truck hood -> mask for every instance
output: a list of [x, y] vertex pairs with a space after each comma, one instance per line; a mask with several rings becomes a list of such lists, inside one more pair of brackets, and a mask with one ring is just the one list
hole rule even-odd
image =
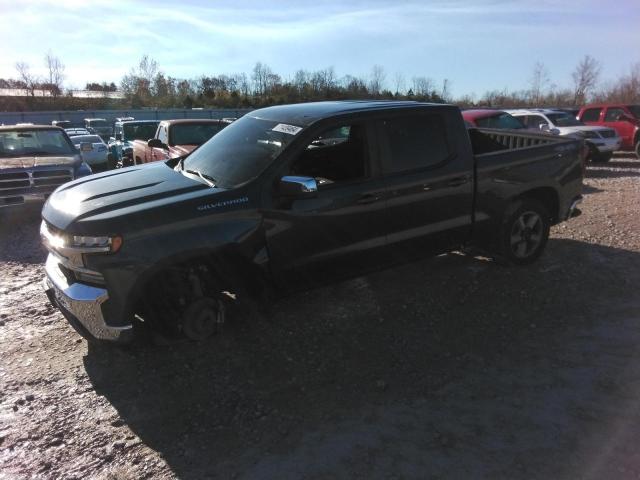
[[31, 168], [43, 166], [74, 166], [80, 162], [80, 157], [77, 155], [68, 155], [66, 156], [33, 156], [11, 157], [0, 157], [0, 169]]
[[199, 145], [175, 145], [170, 148], [172, 149], [171, 150], [172, 156], [182, 156], [190, 153]]
[[199, 196], [199, 191], [209, 195], [215, 189], [175, 171], [162, 162], [110, 171], [80, 179], [66, 184], [57, 189], [48, 199], [43, 209], [43, 218], [59, 229], [66, 229], [73, 223], [124, 216], [177, 201], [177, 197], [192, 194]]

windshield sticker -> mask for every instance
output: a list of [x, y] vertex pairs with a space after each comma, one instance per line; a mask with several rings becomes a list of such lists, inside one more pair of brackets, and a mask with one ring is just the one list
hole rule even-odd
[[198, 206], [196, 210], [203, 211], [218, 208], [231, 205], [235, 205], [245, 203], [249, 201], [248, 197], [239, 197], [241, 198], [232, 199]]
[[296, 135], [298, 133], [302, 130], [302, 127], [295, 126], [286, 124], [278, 124], [271, 130], [273, 131], [280, 132], [292, 135]]

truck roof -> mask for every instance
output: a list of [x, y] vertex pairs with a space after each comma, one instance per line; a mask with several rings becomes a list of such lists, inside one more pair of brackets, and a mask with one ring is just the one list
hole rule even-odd
[[162, 120], [159, 122], [165, 125], [184, 124], [190, 124], [195, 123], [202, 124], [206, 124], [211, 123], [209, 124], [227, 123], [231, 123], [231, 122], [220, 120], [222, 119], [203, 119], [192, 118], [188, 119], [180, 119]]
[[148, 123], [158, 123], [161, 121], [159, 120], [129, 120], [123, 121], [125, 120], [121, 121], [116, 121], [115, 123], [119, 125], [139, 124]]
[[32, 130], [36, 129], [41, 130], [56, 130], [65, 131], [61, 127], [50, 125], [44, 125], [24, 124], [19, 125], [4, 125], [0, 126], [0, 131], [5, 131], [28, 130]]
[[450, 105], [427, 103], [411, 101], [367, 100], [345, 100], [343, 101], [328, 101], [274, 106], [252, 111], [246, 114], [252, 117], [290, 123], [301, 126], [307, 126], [319, 120], [342, 114], [361, 112], [371, 110], [386, 110], [423, 107], [434, 107], [459, 108]]

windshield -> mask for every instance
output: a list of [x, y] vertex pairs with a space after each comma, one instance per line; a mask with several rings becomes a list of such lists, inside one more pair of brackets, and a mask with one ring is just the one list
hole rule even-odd
[[526, 127], [522, 124], [519, 120], [507, 113], [502, 113], [500, 114], [483, 118], [479, 118], [475, 121], [478, 127], [485, 128], [510, 129], [521, 129]]
[[66, 136], [62, 131], [56, 129], [48, 130], [35, 130], [28, 130], [0, 131], [0, 157], [26, 156], [35, 155], [75, 155], [77, 152]]
[[636, 119], [640, 119], [640, 105], [628, 105], [630, 106], [626, 106]]
[[153, 138], [157, 129], [158, 123], [152, 123], [128, 124], [123, 124], [124, 139], [131, 140], [147, 140]]
[[103, 143], [103, 140], [97, 135], [84, 135], [80, 136], [75, 136], [71, 137], [71, 141], [76, 145], [78, 145], [81, 143]]
[[547, 115], [548, 119], [555, 125], [559, 127], [582, 126], [585, 124], [578, 120], [574, 117], [569, 114], [565, 113], [552, 113]]
[[295, 137], [294, 134], [299, 132], [299, 127], [281, 124], [275, 121], [254, 118], [247, 115], [228, 126], [195, 151], [184, 160], [184, 169], [200, 172], [215, 180], [215, 184], [223, 188], [232, 188], [253, 179], [258, 175], [278, 156]]
[[197, 124], [191, 123], [186, 123], [184, 124], [174, 124], [170, 130], [170, 145], [200, 145], [204, 143], [221, 130], [226, 124], [210, 123]]
[[92, 127], [103, 127], [108, 126], [107, 122], [104, 120], [91, 120], [87, 123]]

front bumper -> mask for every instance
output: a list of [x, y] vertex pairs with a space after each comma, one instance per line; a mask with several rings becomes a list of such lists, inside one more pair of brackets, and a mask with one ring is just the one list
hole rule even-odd
[[126, 342], [131, 340], [133, 336], [132, 324], [114, 327], [106, 324], [102, 312], [102, 304], [108, 300], [108, 293], [106, 289], [95, 287], [81, 283], [70, 283], [60, 269], [58, 261], [54, 255], [49, 254], [45, 268], [46, 274], [43, 284], [46, 294], [53, 305], [58, 307], [74, 329], [85, 338], [118, 342]]
[[621, 146], [621, 137], [613, 137], [611, 138], [607, 138], [587, 139], [587, 142], [593, 144], [597, 148], [600, 153], [608, 153], [620, 150]]
[[14, 207], [27, 204], [44, 203], [48, 197], [52, 192], [42, 193], [38, 193], [24, 193], [16, 195], [4, 195], [0, 196], [0, 209], [7, 207]]

